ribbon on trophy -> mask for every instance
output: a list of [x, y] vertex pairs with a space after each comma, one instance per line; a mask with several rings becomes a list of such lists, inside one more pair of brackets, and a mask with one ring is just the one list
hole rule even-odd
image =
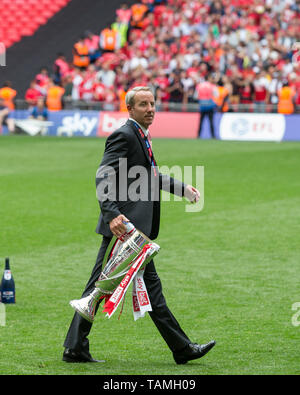
[[[139, 311], [141, 314], [141, 306], [143, 307], [144, 315], [146, 311], [152, 311], [151, 305], [148, 296], [147, 292], [143, 278], [143, 271], [138, 272], [145, 261], [147, 254], [147, 250], [151, 247], [147, 244], [148, 245], [144, 246], [142, 251], [133, 263], [129, 270], [119, 285], [104, 306], [103, 311], [107, 313], [106, 315], [109, 319], [112, 316], [125, 296], [128, 288], [132, 281], [134, 280], [133, 285], [133, 303], [134, 313]], [[142, 285], [144, 291], [137, 291], [140, 292], [146, 292], [148, 301], [147, 305], [144, 302], [140, 303], [141, 297], [136, 292], [137, 286], [137, 282]], [[135, 313], [134, 315], [135, 320], [137, 319]], [[143, 306], [147, 306], [146, 308]]]
[[70, 305], [84, 318], [90, 322], [93, 322], [97, 305], [101, 299], [105, 299], [105, 304], [103, 310], [108, 318], [112, 316], [124, 298], [129, 286], [133, 281], [132, 299], [134, 320], [144, 316], [146, 311], [152, 311], [152, 309], [143, 276], [145, 267], [159, 251], [160, 247], [141, 232], [134, 227], [131, 223], [126, 223], [126, 233], [119, 239], [113, 238], [108, 248], [103, 261], [103, 268], [98, 280], [95, 284], [95, 288], [89, 295], [78, 300], [74, 300], [70, 301]]
[[152, 311], [152, 307], [149, 298], [146, 286], [144, 280], [143, 276], [144, 272], [144, 268], [142, 268], [136, 275], [134, 279], [132, 293], [133, 314], [135, 322], [138, 318], [144, 317], [144, 316], [146, 312]]

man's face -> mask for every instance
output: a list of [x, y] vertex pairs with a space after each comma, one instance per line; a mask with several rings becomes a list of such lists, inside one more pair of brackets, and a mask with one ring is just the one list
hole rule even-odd
[[134, 99], [134, 105], [132, 106], [128, 105], [128, 110], [130, 117], [136, 120], [139, 124], [143, 126], [147, 129], [152, 123], [154, 119], [155, 109], [155, 103], [153, 94], [149, 91], [140, 91], [135, 94]]

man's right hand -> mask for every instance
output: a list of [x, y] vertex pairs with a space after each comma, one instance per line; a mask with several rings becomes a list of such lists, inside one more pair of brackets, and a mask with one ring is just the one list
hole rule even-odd
[[126, 232], [126, 225], [122, 222], [131, 222], [122, 214], [119, 215], [112, 220], [111, 220], [109, 224], [111, 232], [117, 237], [119, 238], [120, 237]]

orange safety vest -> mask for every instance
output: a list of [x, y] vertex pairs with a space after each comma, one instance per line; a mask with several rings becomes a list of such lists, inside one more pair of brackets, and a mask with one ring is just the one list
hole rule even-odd
[[[218, 96], [213, 99], [219, 108], [222, 104], [224, 100], [224, 99], [229, 93], [228, 89], [222, 86], [219, 86], [217, 87], [218, 91]], [[222, 110], [224, 112], [228, 111], [229, 107], [227, 102], [225, 102], [223, 107]]]
[[86, 67], [89, 65], [90, 61], [88, 54], [89, 54], [89, 50], [87, 46], [78, 42], [74, 46], [78, 54], [74, 54], [73, 57], [73, 62], [74, 66], [79, 67]]
[[132, 23], [131, 21], [132, 26], [137, 27], [142, 27], [142, 20], [144, 16], [144, 15], [148, 9], [148, 8], [146, 5], [137, 3], [137, 4], [132, 5], [131, 9], [132, 11]]
[[278, 109], [278, 113], [285, 114], [292, 114], [294, 111], [293, 97], [295, 96], [295, 91], [290, 87], [282, 87], [278, 92], [278, 100], [279, 98], [278, 106], [277, 111]]
[[103, 50], [112, 51], [113, 51], [118, 48], [117, 47], [118, 37], [119, 33], [115, 30], [107, 28], [103, 30], [102, 31], [100, 37], [100, 46]]
[[120, 105], [120, 111], [122, 112], [126, 112], [127, 110], [127, 106], [125, 100], [126, 92], [122, 89], [121, 88], [118, 92], [118, 94]]
[[62, 109], [62, 97], [65, 91], [65, 89], [59, 86], [53, 86], [48, 89], [46, 104], [48, 109], [54, 111], [58, 111]]
[[4, 101], [5, 106], [9, 108], [10, 110], [14, 110], [15, 106], [14, 105], [13, 100], [17, 93], [17, 91], [9, 87], [4, 87], [0, 89], [0, 97], [5, 100]]

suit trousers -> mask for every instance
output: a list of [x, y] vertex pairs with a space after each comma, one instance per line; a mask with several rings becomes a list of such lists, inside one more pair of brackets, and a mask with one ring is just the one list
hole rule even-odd
[[[161, 282], [155, 268], [153, 259], [147, 265], [145, 269], [144, 278], [152, 308], [152, 312], [148, 313], [165, 341], [172, 352], [177, 352], [183, 349], [191, 342], [167, 306], [166, 301], [163, 295]], [[64, 343], [64, 347], [74, 350], [79, 351], [89, 352], [89, 341], [87, 337], [93, 324], [83, 318], [76, 311], [71, 323]], [[103, 236], [102, 244], [99, 250], [95, 265], [93, 269], [89, 280], [81, 297], [88, 296], [94, 288], [97, 281], [101, 273], [102, 265], [106, 250], [112, 238]], [[96, 313], [100, 304], [102, 299], [96, 307]]]

